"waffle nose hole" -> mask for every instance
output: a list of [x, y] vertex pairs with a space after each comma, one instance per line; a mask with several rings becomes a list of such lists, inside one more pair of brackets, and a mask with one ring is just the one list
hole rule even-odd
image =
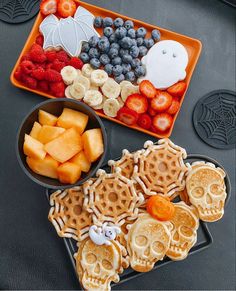
[[167, 168], [167, 164], [164, 162], [160, 162], [158, 166], [159, 171], [164, 172], [166, 172], [168, 167]]
[[110, 192], [112, 193], [109, 193], [108, 197], [109, 201], [114, 202], [116, 202], [118, 199], [118, 195], [114, 192]]
[[73, 209], [74, 214], [76, 215], [80, 215], [82, 211], [82, 207], [79, 205], [75, 205]]

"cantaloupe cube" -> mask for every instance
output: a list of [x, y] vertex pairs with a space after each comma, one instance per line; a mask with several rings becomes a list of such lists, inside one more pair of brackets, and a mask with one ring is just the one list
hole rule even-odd
[[63, 163], [67, 161], [82, 150], [83, 148], [82, 139], [78, 132], [75, 128], [72, 128], [67, 130], [58, 137], [55, 139], [44, 145], [44, 148], [46, 152], [50, 155], [56, 160], [61, 163]]
[[85, 151], [81, 151], [81, 152], [74, 156], [70, 161], [70, 162], [77, 164], [79, 167], [80, 165], [81, 171], [86, 173], [89, 172], [91, 165], [91, 163], [87, 158], [84, 152]]
[[85, 154], [89, 161], [92, 162], [96, 161], [102, 154], [104, 151], [104, 147], [102, 134], [101, 129], [97, 128], [94, 129], [86, 130], [82, 136], [82, 138], [84, 149]]
[[30, 136], [35, 139], [38, 139], [38, 135], [42, 127], [38, 122], [34, 122], [33, 126], [30, 133]]
[[44, 145], [37, 140], [33, 138], [29, 135], [25, 134], [25, 139], [23, 147], [24, 154], [30, 157], [38, 159], [44, 159], [46, 155], [46, 151], [44, 149]]
[[60, 127], [53, 126], [43, 125], [38, 135], [38, 139], [41, 143], [45, 144], [51, 141], [56, 138], [65, 131], [65, 129]]
[[61, 183], [72, 184], [76, 183], [79, 179], [81, 175], [81, 170], [79, 166], [73, 163], [67, 162], [62, 164], [57, 168], [57, 172], [59, 180]]
[[89, 117], [85, 114], [81, 112], [67, 108], [64, 108], [62, 113], [59, 117], [57, 123], [58, 126], [67, 129], [72, 127], [76, 127], [79, 133], [82, 134], [87, 126], [88, 120]]
[[58, 118], [50, 113], [47, 112], [42, 110], [39, 110], [38, 117], [39, 123], [42, 125], [48, 125], [52, 126], [56, 125], [57, 121]]
[[58, 177], [57, 173], [57, 169], [59, 165], [59, 163], [50, 156], [48, 155], [46, 155], [46, 156], [43, 160], [31, 158], [29, 157], [26, 158], [26, 161], [30, 169], [36, 173], [44, 176], [57, 179]]

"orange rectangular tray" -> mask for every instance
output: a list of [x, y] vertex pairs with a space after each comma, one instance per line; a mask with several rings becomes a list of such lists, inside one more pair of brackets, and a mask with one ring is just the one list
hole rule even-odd
[[[146, 28], [148, 32], [148, 36], [150, 36], [152, 29], [158, 29], [161, 33], [161, 40], [171, 39], [180, 42], [186, 49], [188, 53], [189, 58], [189, 62], [186, 70], [187, 76], [185, 80], [188, 88], [192, 75], [200, 55], [202, 47], [202, 45], [200, 41], [168, 30], [149, 24], [143, 22], [108, 10], [92, 5], [79, 1], [79, 4], [88, 10], [96, 16], [100, 16], [105, 17], [109, 16], [113, 18], [120, 17], [133, 20], [136, 29], [141, 26]], [[40, 12], [37, 17], [23, 49], [14, 67], [10, 77], [12, 84], [17, 87], [24, 89], [49, 98], [56, 98], [49, 94], [42, 92], [38, 90], [34, 90], [27, 87], [22, 84], [14, 78], [14, 73], [18, 66], [19, 66], [21, 57], [29, 50], [31, 46], [39, 32], [39, 26], [43, 19], [43, 17]], [[153, 136], [158, 138], [169, 137], [171, 134], [177, 117], [179, 112], [175, 114], [172, 126], [168, 131], [162, 134], [158, 134], [141, 128], [137, 126], [128, 126], [116, 119], [107, 116], [101, 112], [96, 111], [99, 116], [120, 124], [137, 130]], [[182, 105], [186, 92], [185, 92], [180, 101], [180, 105]]]

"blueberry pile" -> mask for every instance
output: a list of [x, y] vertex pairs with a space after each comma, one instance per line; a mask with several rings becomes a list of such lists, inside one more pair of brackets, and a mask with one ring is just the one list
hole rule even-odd
[[81, 60], [85, 63], [90, 63], [93, 68], [97, 69], [103, 66], [105, 71], [107, 72], [109, 76], [113, 76], [118, 83], [124, 80], [135, 82], [140, 77], [145, 76], [146, 72], [139, 59], [146, 55], [148, 51], [156, 42], [160, 40], [160, 32], [156, 29], [152, 31], [151, 38], [146, 38], [147, 31], [143, 26], [135, 30], [133, 21], [129, 20], [125, 21], [121, 18], [117, 18], [114, 20], [109, 17], [104, 18], [100, 17], [96, 17], [94, 21], [94, 26], [98, 28], [103, 28], [103, 37], [93, 36], [88, 43], [83, 43], [82, 51], [80, 55]]

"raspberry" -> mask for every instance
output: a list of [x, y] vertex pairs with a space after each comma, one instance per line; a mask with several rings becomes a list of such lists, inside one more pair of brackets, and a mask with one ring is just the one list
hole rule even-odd
[[50, 51], [46, 51], [45, 54], [47, 58], [48, 63], [49, 62], [53, 62], [57, 57], [57, 52], [54, 50]]
[[62, 62], [65, 62], [67, 64], [69, 61], [70, 60], [69, 57], [65, 51], [62, 50], [58, 52], [57, 55], [57, 59]]
[[23, 61], [20, 65], [21, 68], [23, 73], [28, 75], [29, 74], [35, 69], [35, 65], [30, 61], [24, 60], [26, 61]]
[[36, 37], [36, 41], [35, 42], [42, 47], [44, 42], [44, 38], [43, 35], [39, 34], [41, 35], [39, 35]]
[[38, 84], [38, 89], [43, 90], [41, 91], [48, 92], [49, 90], [49, 85], [47, 81], [39, 81]]
[[20, 62], [27, 61], [25, 60], [29, 61], [30, 59], [29, 53], [26, 53], [23, 57], [22, 55]]
[[35, 68], [41, 68], [46, 69], [46, 64], [44, 63], [35, 63]]
[[37, 80], [43, 80], [45, 75], [45, 70], [42, 68], [40, 67], [32, 71], [31, 76]]
[[67, 65], [65, 63], [60, 61], [57, 59], [56, 58], [52, 64], [51, 68], [59, 72], [61, 72], [61, 70]]
[[29, 54], [30, 56], [30, 60], [34, 62], [41, 63], [45, 62], [46, 60], [47, 59], [43, 49], [40, 45], [36, 44], [33, 44], [31, 48]]
[[52, 69], [47, 69], [45, 72], [45, 80], [46, 80], [50, 82], [59, 82], [63, 79], [62, 78], [59, 72], [56, 71]]
[[16, 80], [20, 81], [22, 76], [21, 68], [19, 66], [14, 73], [14, 76]]
[[47, 65], [46, 63], [45, 69], [51, 69], [53, 64], [52, 63], [48, 63]]
[[69, 65], [75, 68], [76, 69], [82, 69], [83, 65], [83, 63], [80, 59], [76, 57], [72, 57], [68, 64]]
[[36, 89], [37, 87], [37, 80], [36, 80], [33, 78], [27, 75], [22, 75], [22, 80], [25, 84], [26, 86], [32, 89]]
[[65, 85], [63, 81], [59, 82], [52, 83], [50, 84], [50, 88], [53, 95], [57, 97], [65, 97]]

